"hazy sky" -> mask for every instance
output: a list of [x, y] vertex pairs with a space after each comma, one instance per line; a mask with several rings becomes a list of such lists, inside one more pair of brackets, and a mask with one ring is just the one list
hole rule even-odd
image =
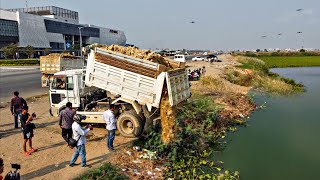
[[[310, 48], [320, 48], [320, 0], [206, 0], [135, 0], [32, 0], [28, 0], [28, 7], [39, 6], [52, 5], [72, 10], [78, 11], [80, 16], [80, 23], [87, 23], [124, 30], [129, 43], [135, 44], [139, 47], [143, 48], [204, 49], [230, 49], [283, 48], [288, 47], [293, 48], [297, 48], [302, 46]], [[0, 0], [1, 4], [1, 8], [12, 8], [25, 7], [25, 0]], [[297, 12], [296, 10], [300, 8], [304, 10]], [[298, 31], [304, 32], [301, 34], [297, 34]], [[188, 23], [195, 20], [194, 24]], [[277, 34], [282, 32], [282, 37]], [[260, 38], [265, 35], [268, 37]]]

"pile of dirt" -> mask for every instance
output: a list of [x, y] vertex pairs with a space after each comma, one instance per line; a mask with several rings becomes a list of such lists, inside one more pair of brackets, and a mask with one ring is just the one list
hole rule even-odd
[[162, 180], [167, 169], [164, 165], [163, 161], [158, 159], [154, 160], [140, 158], [144, 155], [144, 151], [139, 151], [133, 150], [129, 148], [123, 148], [111, 155], [110, 160], [110, 162], [114, 162], [113, 164], [121, 168], [122, 172], [132, 179], [134, 180], [149, 179], [153, 179]]
[[51, 53], [51, 54], [44, 56], [40, 56], [43, 57], [49, 58], [51, 59], [55, 59], [60, 57], [63, 58], [73, 59], [77, 59], [79, 58], [68, 53]]
[[230, 93], [226, 94], [221, 94], [217, 96], [215, 102], [224, 106], [223, 110], [221, 111], [220, 111], [219, 115], [220, 119], [225, 120], [236, 119], [240, 119], [248, 116], [256, 109], [256, 105], [245, 95], [238, 93]]
[[178, 68], [176, 67], [179, 66], [179, 65], [171, 60], [163, 57], [159, 54], [152, 52], [149, 50], [141, 50], [134, 47], [125, 47], [117, 45], [111, 45], [109, 46], [97, 46], [97, 47], [111, 51], [112, 51], [123, 54], [129, 56], [141, 59], [146, 60], [163, 65], [170, 69]]
[[163, 143], [165, 144], [169, 144], [174, 138], [176, 122], [176, 112], [175, 108], [170, 106], [169, 98], [167, 95], [162, 97], [160, 105], [160, 111], [161, 125], [162, 131], [161, 138]]

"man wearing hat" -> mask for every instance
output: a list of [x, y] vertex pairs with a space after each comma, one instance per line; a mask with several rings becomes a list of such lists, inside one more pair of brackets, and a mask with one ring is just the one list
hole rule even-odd
[[69, 164], [71, 167], [75, 166], [75, 163], [79, 155], [80, 155], [81, 159], [81, 163], [83, 168], [87, 167], [86, 160], [86, 154], [85, 145], [87, 141], [85, 136], [87, 135], [90, 130], [92, 130], [92, 126], [90, 125], [88, 125], [84, 128], [81, 127], [80, 124], [83, 118], [84, 119], [86, 118], [78, 114], [75, 114], [73, 118], [74, 121], [72, 125], [73, 137], [77, 142], [77, 146], [75, 151]]

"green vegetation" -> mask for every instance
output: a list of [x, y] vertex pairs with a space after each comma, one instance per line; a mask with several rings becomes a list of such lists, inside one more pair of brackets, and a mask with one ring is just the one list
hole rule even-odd
[[191, 99], [180, 108], [178, 108], [178, 116], [176, 122], [176, 129], [174, 141], [168, 145], [163, 144], [161, 140], [161, 134], [160, 129], [157, 129], [148, 134], [148, 136], [140, 142], [143, 147], [152, 151], [157, 151], [158, 155], [164, 159], [167, 159], [168, 171], [165, 178], [184, 179], [239, 179], [239, 172], [235, 172], [223, 171], [223, 163], [220, 161], [213, 161], [208, 159], [212, 155], [213, 147], [219, 147], [219, 145], [224, 144], [221, 140], [225, 137], [229, 127], [236, 125], [236, 121], [223, 122], [219, 119], [218, 114], [222, 107], [213, 103], [213, 99], [207, 96], [199, 95], [195, 94]]
[[316, 66], [320, 66], [320, 56], [304, 56], [300, 57], [259, 57], [267, 64], [265, 65], [269, 68], [281, 67], [279, 68], [288, 67], [297, 67]]
[[12, 43], [7, 46], [2, 48], [1, 50], [2, 50], [5, 57], [8, 58], [13, 58], [17, 55], [16, 54], [19, 50], [18, 46], [15, 44]]
[[75, 178], [75, 180], [86, 180], [90, 179], [95, 180], [128, 180], [129, 178], [120, 173], [120, 169], [117, 168], [113, 166], [109, 163], [108, 163], [101, 165], [99, 168], [93, 169], [88, 172], [84, 174], [79, 176], [80, 177]]
[[256, 50], [256, 52], [250, 52], [250, 51], [238, 53], [234, 53], [234, 55], [237, 55], [251, 57], [280, 57], [278, 56], [285, 57], [295, 57], [312, 56], [320, 56], [320, 52], [318, 51], [306, 51], [303, 49], [302, 49], [298, 52], [287, 52], [281, 51], [269, 52], [266, 50], [262, 51], [260, 50]]
[[39, 65], [40, 63], [38, 59], [18, 59], [16, 60], [0, 60], [0, 66], [28, 66]]
[[239, 68], [250, 69], [250, 71], [234, 70], [228, 70], [226, 73], [226, 79], [232, 83], [244, 86], [252, 87], [274, 95], [291, 95], [300, 92], [304, 91], [303, 85], [294, 81], [293, 79], [283, 78], [273, 73], [269, 72], [268, 67], [265, 62], [259, 59], [250, 57], [243, 57], [239, 56], [241, 57], [237, 57], [239, 62], [243, 64]]
[[24, 50], [28, 56], [28, 59], [33, 56], [34, 52], [35, 52], [33, 47], [29, 45], [25, 47]]

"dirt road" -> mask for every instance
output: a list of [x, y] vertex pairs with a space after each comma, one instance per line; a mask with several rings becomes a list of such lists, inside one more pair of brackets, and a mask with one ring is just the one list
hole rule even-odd
[[[22, 148], [23, 136], [21, 130], [13, 129], [13, 118], [8, 108], [0, 108], [0, 157], [4, 159], [5, 168], [4, 173], [7, 173], [11, 168], [11, 163], [16, 163], [21, 164], [21, 179], [71, 179], [84, 172], [89, 169], [84, 169], [79, 166], [69, 167], [68, 165], [74, 150], [67, 147], [67, 146], [60, 134], [60, 128], [57, 123], [57, 119], [50, 116], [48, 112], [49, 107], [48, 96], [28, 102], [29, 108], [29, 112], [36, 112], [38, 117], [34, 121], [37, 127], [34, 132], [33, 147], [39, 150], [28, 157], [24, 157]], [[105, 136], [107, 132], [105, 128], [102, 127], [98, 128], [94, 128], [87, 137], [88, 143], [86, 147], [87, 155], [87, 164], [95, 167], [99, 166], [102, 162], [107, 161], [112, 154], [107, 150]], [[119, 145], [127, 145], [134, 139], [124, 138], [118, 135], [115, 140], [115, 149], [119, 148]], [[77, 162], [80, 163], [80, 156]]]

